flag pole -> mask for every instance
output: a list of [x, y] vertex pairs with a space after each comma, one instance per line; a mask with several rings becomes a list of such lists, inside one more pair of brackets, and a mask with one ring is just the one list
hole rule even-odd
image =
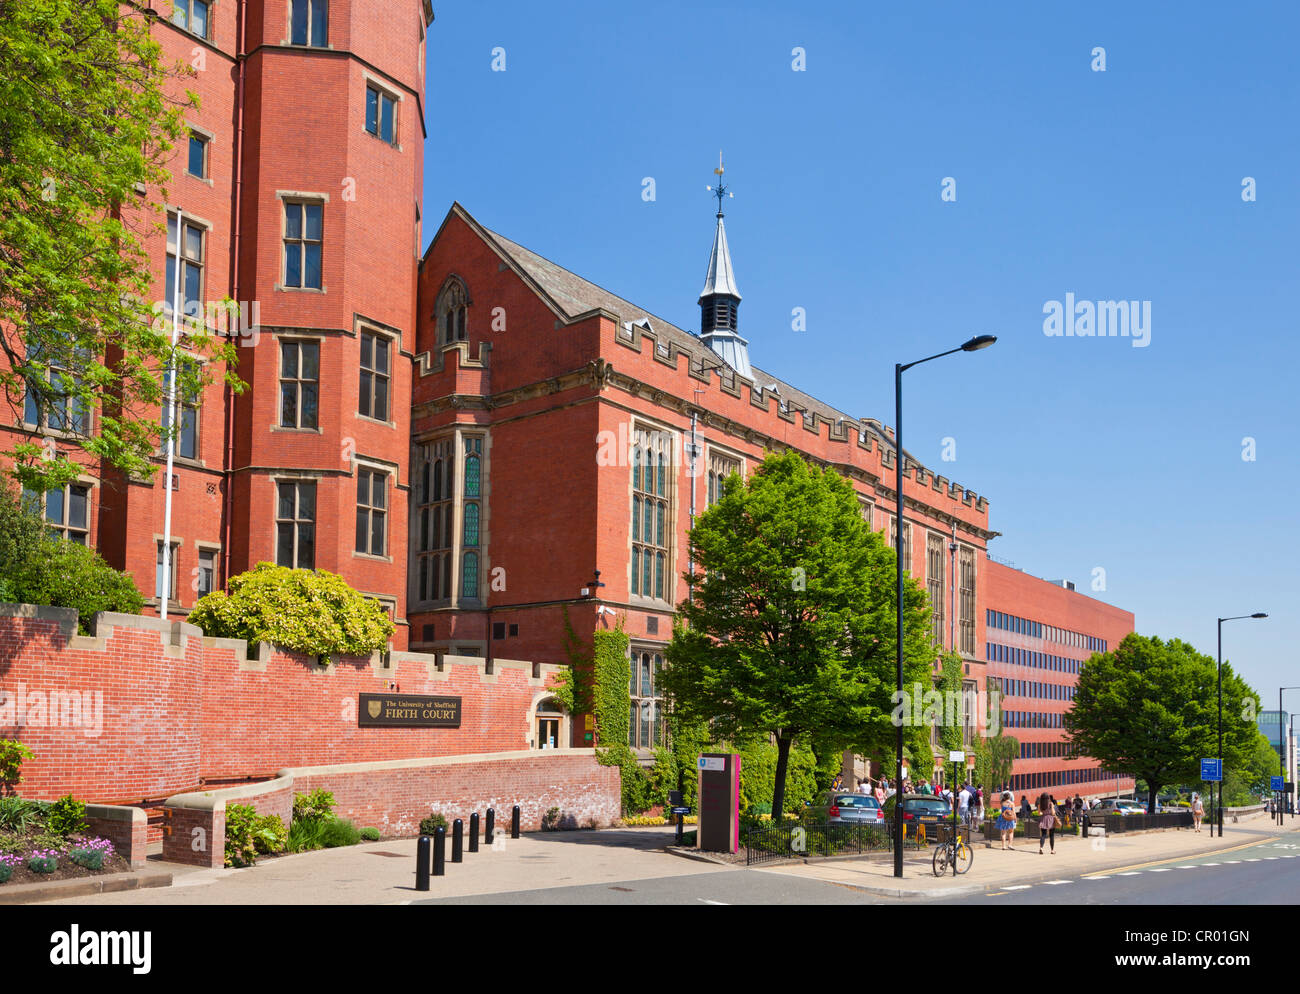
[[164, 546], [162, 554], [162, 579], [160, 593], [160, 616], [165, 621], [168, 616], [168, 602], [173, 592], [170, 588], [172, 567], [171, 555], [172, 479], [175, 444], [175, 379], [176, 371], [175, 354], [179, 339], [179, 330], [182, 268], [181, 264], [183, 237], [183, 211], [178, 208], [176, 215], [175, 251], [176, 255], [172, 308], [171, 350], [168, 361], [167, 382], [167, 442], [165, 479]]

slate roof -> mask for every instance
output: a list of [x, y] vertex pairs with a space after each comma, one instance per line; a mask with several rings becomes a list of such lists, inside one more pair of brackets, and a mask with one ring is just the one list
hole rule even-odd
[[[715, 359], [717, 368], [726, 368], [726, 363], [704, 344], [698, 336], [572, 272], [502, 235], [484, 227], [461, 207], [462, 216], [496, 246], [499, 252], [531, 279], [562, 313], [571, 318], [596, 309], [603, 309], [619, 316], [623, 322], [637, 323], [649, 321], [661, 342], [671, 342], [697, 356]], [[877, 440], [883, 449], [893, 449], [893, 444], [877, 420], [853, 417], [802, 391], [773, 374], [752, 365], [755, 385], [767, 391], [775, 384], [777, 397], [831, 422], [843, 419], [860, 422]], [[906, 453], [908, 463], [921, 464]]]

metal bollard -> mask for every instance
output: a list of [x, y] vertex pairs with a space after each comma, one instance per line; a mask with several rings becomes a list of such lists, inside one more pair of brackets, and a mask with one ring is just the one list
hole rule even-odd
[[426, 835], [420, 835], [417, 844], [416, 883], [416, 891], [428, 891], [430, 887], [430, 869], [431, 839]]
[[458, 818], [453, 823], [452, 846], [452, 855], [451, 859], [453, 863], [461, 863], [463, 860], [463, 833], [464, 827], [462, 819]]
[[437, 826], [433, 838], [433, 876], [440, 876], [445, 875], [445, 841], [446, 831], [444, 826]]
[[495, 813], [493, 808], [489, 807], [486, 812], [485, 833], [486, 844], [491, 846], [493, 842], [495, 823]]
[[477, 812], [473, 812], [470, 817], [469, 825], [468, 848], [469, 852], [477, 852], [479, 848], [479, 816]]
[[518, 839], [520, 834], [520, 809], [518, 805], [514, 805], [512, 811], [510, 837], [512, 839]]

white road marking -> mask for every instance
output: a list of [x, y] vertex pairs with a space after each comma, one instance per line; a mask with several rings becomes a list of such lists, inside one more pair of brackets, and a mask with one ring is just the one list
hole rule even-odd
[[1093, 876], [1084, 878], [1082, 879], [1095, 880], [1107, 880], [1112, 878], [1108, 875], [1101, 876]]
[[1209, 862], [1201, 865], [1205, 866], [1216, 866], [1221, 865], [1217, 862]]
[[1249, 862], [1256, 862], [1261, 860], [1258, 858], [1248, 858], [1244, 861]]
[[1056, 885], [1069, 884], [1073, 882], [1067, 879], [1063, 879], [1061, 880], [1047, 881], [1043, 882], [1047, 885]]
[[1164, 868], [1153, 868], [1148, 872], [1170, 872], [1171, 868], [1166, 867]]
[[1184, 865], [1180, 865], [1176, 868], [1197, 868], [1197, 865], [1193, 864], [1186, 864]]
[[1032, 885], [1013, 885], [1003, 888], [1008, 891], [1012, 890], [1030, 889]]
[[1121, 873], [1115, 875], [1124, 876], [1139, 875], [1141, 871], [1129, 871]]
[[1226, 861], [1223, 861], [1227, 864], [1236, 864], [1242, 862], [1239, 860], [1230, 860]]

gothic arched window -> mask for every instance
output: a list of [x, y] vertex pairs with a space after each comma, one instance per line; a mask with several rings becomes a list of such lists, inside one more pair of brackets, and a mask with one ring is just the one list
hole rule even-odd
[[467, 340], [467, 315], [468, 293], [464, 283], [456, 276], [448, 279], [440, 294], [436, 311], [439, 345], [445, 345]]

